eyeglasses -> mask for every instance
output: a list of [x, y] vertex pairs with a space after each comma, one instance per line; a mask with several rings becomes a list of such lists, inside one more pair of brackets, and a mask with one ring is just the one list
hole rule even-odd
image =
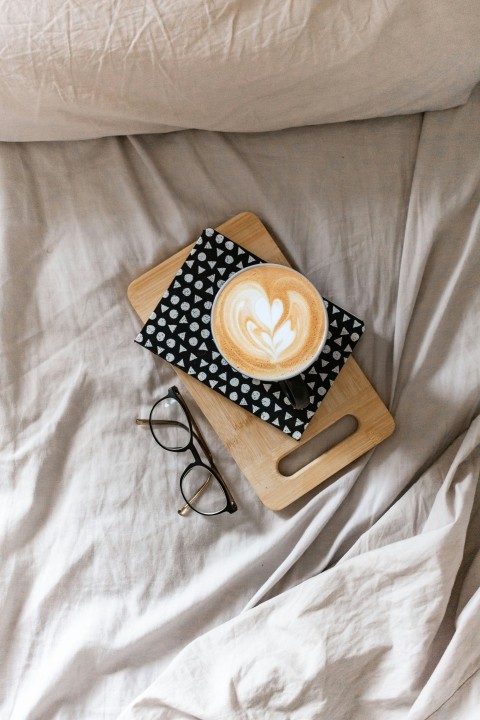
[[[195, 460], [185, 468], [180, 478], [180, 489], [186, 505], [177, 511], [183, 517], [190, 509], [202, 515], [211, 516], [220, 514], [224, 512], [233, 513], [237, 510], [237, 505], [226, 483], [214, 462], [212, 454], [199, 428], [178, 389], [174, 386], [168, 390], [168, 394], [153, 405], [148, 419], [137, 419], [136, 423], [140, 425], [148, 424], [154, 440], [165, 450], [178, 453], [190, 450]], [[194, 441], [196, 441], [208, 460], [208, 464], [203, 462]]]

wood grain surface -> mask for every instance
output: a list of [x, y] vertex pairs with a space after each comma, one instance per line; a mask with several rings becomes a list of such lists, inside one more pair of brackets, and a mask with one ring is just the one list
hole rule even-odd
[[[351, 355], [300, 440], [296, 441], [288, 435], [261, 420], [179, 369], [175, 370], [244, 474], [252, 485], [261, 501], [271, 510], [281, 510], [326, 480], [391, 435], [395, 426], [393, 418]], [[192, 248], [194, 242], [132, 282], [128, 288], [128, 298], [142, 321], [146, 321]], [[245, 211], [215, 229], [266, 261], [287, 265], [289, 263], [257, 216]], [[355, 432], [328, 449], [292, 475], [286, 476], [280, 473], [278, 465], [283, 458], [347, 415], [355, 416], [358, 424]]]

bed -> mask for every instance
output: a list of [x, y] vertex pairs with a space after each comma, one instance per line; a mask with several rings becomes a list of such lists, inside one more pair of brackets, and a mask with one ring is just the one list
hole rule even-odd
[[[479, 280], [480, 254], [480, 13], [475, 3], [460, 0], [453, 11], [447, 2], [211, 2], [49, 2], [42, 4], [6, 2], [1, 28], [2, 64], [0, 135], [1, 274], [0, 457], [1, 717], [10, 720], [164, 720], [276, 718], [341, 720], [471, 720], [480, 708], [480, 418]], [[125, 295], [129, 282], [194, 240], [202, 230], [247, 209], [260, 217], [293, 264], [325, 294], [364, 319], [367, 329], [354, 356], [396, 419], [396, 433], [332, 480], [279, 513], [265, 509], [204, 418], [186, 396], [235, 495], [240, 511], [215, 518], [179, 517], [178, 459], [160, 451], [145, 429], [134, 424], [176, 380], [171, 368], [134, 345], [141, 324]]]

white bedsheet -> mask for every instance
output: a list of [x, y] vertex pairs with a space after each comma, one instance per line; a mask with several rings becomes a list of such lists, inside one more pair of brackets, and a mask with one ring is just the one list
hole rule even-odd
[[[477, 719], [480, 708], [480, 391], [480, 343], [477, 332], [480, 309], [480, 171], [474, 147], [480, 142], [480, 95], [478, 90], [466, 108], [424, 116], [408, 205], [395, 297], [390, 400], [399, 428], [394, 438], [377, 449], [362, 471], [342, 508], [352, 519], [341, 528], [351, 537], [370, 499], [373, 520], [389, 489], [403, 485], [406, 491], [356, 543], [326, 571], [250, 609], [189, 645], [157, 680], [121, 716], [121, 720], [200, 720], [263, 718], [374, 720]], [[331, 536], [322, 532], [309, 548], [321, 553]], [[338, 528], [342, 510], [329, 523]], [[366, 271], [363, 282], [375, 282]], [[350, 263], [350, 272], [355, 276], [358, 269]]]
[[[1, 424], [0, 585], [2, 598], [0, 676], [2, 715], [10, 720], [114, 719], [140, 693], [125, 718], [171, 717], [425, 718], [446, 701], [462, 719], [478, 700], [478, 582], [479, 499], [473, 495], [478, 477], [479, 311], [479, 92], [464, 107], [441, 112], [247, 135], [190, 131], [168, 135], [61, 143], [0, 145], [1, 260]], [[173, 381], [173, 372], [132, 343], [140, 324], [125, 296], [128, 282], [196, 237], [203, 226], [216, 225], [243, 209], [258, 213], [297, 266], [326, 294], [365, 318], [367, 330], [355, 356], [397, 418], [397, 432], [371, 454], [360, 459], [332, 483], [278, 514], [264, 509], [202, 417], [197, 416], [240, 505], [238, 514], [209, 520], [177, 516], [179, 459], [164, 454], [134, 422]], [[201, 638], [169, 665], [183, 647], [211, 629]]]

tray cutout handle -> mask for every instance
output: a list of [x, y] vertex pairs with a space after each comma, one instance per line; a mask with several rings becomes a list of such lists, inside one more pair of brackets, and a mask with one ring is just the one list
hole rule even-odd
[[358, 420], [353, 414], [346, 414], [318, 433], [283, 456], [277, 464], [277, 470], [283, 477], [288, 478], [307, 467], [312, 463], [322, 458], [325, 453], [356, 432], [358, 428]]

